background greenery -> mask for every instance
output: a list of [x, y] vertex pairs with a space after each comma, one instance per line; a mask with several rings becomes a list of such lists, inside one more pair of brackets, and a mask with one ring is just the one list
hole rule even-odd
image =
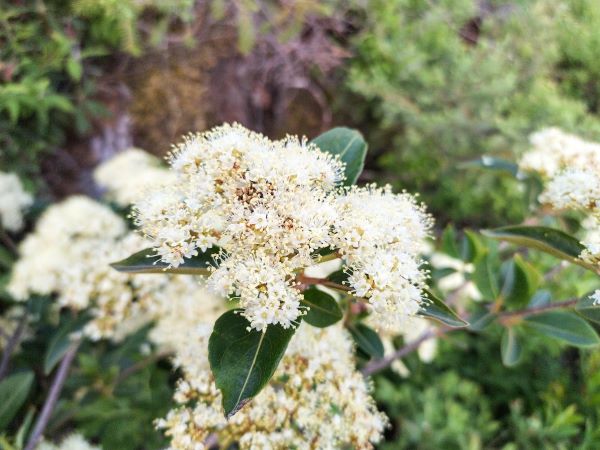
[[[276, 137], [287, 131], [312, 135], [336, 122], [360, 129], [371, 147], [362, 182], [387, 180], [396, 188], [421, 193], [441, 230], [447, 221], [473, 229], [522, 222], [530, 208], [524, 184], [499, 172], [482, 172], [460, 164], [487, 154], [513, 159], [527, 147], [527, 135], [540, 128], [555, 125], [589, 138], [600, 138], [600, 13], [596, 0], [391, 0], [316, 1], [292, 2], [295, 14], [289, 15], [290, 2], [247, 1], [232, 3], [220, 1], [19, 0], [0, 6], [0, 169], [19, 173], [40, 197], [54, 199], [73, 192], [92, 192], [88, 170], [118, 147], [109, 136], [120, 133], [117, 119], [126, 117], [125, 142], [143, 146], [155, 154], [164, 154], [177, 135], [231, 119]], [[438, 356], [429, 364], [412, 355], [405, 360], [410, 373], [405, 379], [390, 371], [375, 377], [376, 397], [393, 423], [381, 448], [462, 449], [497, 448], [594, 449], [600, 440], [600, 354], [574, 349], [534, 335], [522, 341], [524, 356], [515, 368], [500, 365], [501, 329], [452, 333], [439, 342]], [[163, 436], [153, 430], [151, 419], [165, 415], [175, 377], [165, 360], [148, 361], [142, 331], [120, 346], [91, 346], [81, 351], [49, 431], [58, 436], [75, 427], [107, 449], [162, 448]], [[37, 366], [42, 384], [31, 392], [33, 403], [42, 401], [48, 378], [39, 366], [49, 342], [68, 318], [49, 317], [37, 298], [28, 305], [45, 324], [13, 362], [13, 369]], [[559, 299], [574, 295], [573, 286], [587, 286], [579, 269], [570, 267], [548, 285]], [[142, 361], [141, 369], [123, 378], [123, 372]], [[534, 261], [541, 268], [552, 268], [553, 260]], [[15, 419], [8, 430], [16, 433], [21, 421]], [[11, 300], [3, 298], [1, 307], [6, 311]], [[4, 258], [4, 275], [11, 263]]]

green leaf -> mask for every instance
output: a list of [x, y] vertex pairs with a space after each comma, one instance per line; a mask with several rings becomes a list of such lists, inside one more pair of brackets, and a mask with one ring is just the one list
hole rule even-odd
[[499, 158], [485, 155], [479, 159], [471, 161], [466, 162], [459, 165], [460, 168], [482, 168], [503, 171], [507, 172], [514, 176], [518, 174], [519, 169], [517, 164], [513, 162]]
[[69, 320], [60, 327], [51, 338], [46, 351], [44, 359], [44, 374], [47, 375], [51, 372], [67, 351], [71, 343], [70, 335], [84, 325], [87, 321], [87, 317], [83, 317], [75, 320]]
[[361, 323], [357, 323], [348, 327], [349, 330], [359, 349], [366, 353], [368, 356], [376, 358], [382, 358], [384, 355], [384, 347], [380, 338], [376, 332], [367, 326]]
[[482, 230], [483, 234], [494, 239], [507, 241], [518, 245], [536, 249], [587, 268], [596, 272], [596, 267], [581, 260], [579, 256], [585, 247], [575, 238], [559, 230], [546, 227], [537, 226], [533, 227], [529, 226], [510, 226], [491, 230]]
[[223, 406], [226, 414], [229, 418], [262, 390], [272, 376], [285, 352], [289, 342], [295, 331], [294, 327], [286, 329], [278, 325], [269, 325], [264, 333], [249, 328], [250, 324], [244, 317], [240, 315], [241, 310], [230, 310], [222, 315], [216, 322], [211, 336], [209, 340], [209, 361], [217, 387], [221, 390], [223, 397]]
[[452, 257], [457, 259], [460, 258], [460, 253], [457, 244], [457, 237], [455, 228], [451, 225], [448, 225], [444, 230], [441, 236], [441, 250], [445, 253]]
[[513, 260], [507, 261], [503, 271], [504, 278], [502, 288], [500, 295], [508, 305], [521, 307], [526, 305], [537, 288], [542, 278], [535, 268], [524, 261], [520, 255], [515, 255]]
[[465, 230], [464, 235], [461, 241], [461, 251], [460, 256], [463, 261], [472, 262], [477, 260], [486, 253], [486, 249], [478, 235], [473, 232], [469, 230]]
[[330, 274], [327, 278], [330, 281], [340, 284], [344, 284], [348, 279], [348, 274], [342, 269], [339, 270], [334, 272]]
[[600, 305], [594, 305], [594, 299], [589, 295], [585, 296], [579, 300], [575, 307], [575, 311], [588, 320], [600, 324]]
[[589, 347], [594, 346], [600, 343], [600, 339], [594, 329], [582, 318], [573, 312], [565, 311], [550, 311], [543, 313], [526, 317], [523, 323], [539, 332], [551, 337], [561, 340], [569, 344], [580, 347]]
[[214, 247], [191, 258], [185, 259], [183, 263], [176, 267], [169, 268], [168, 264], [158, 259], [154, 248], [149, 248], [136, 253], [123, 260], [111, 264], [111, 266], [118, 271], [126, 273], [167, 273], [180, 274], [203, 275], [209, 274], [208, 268], [214, 265], [214, 257], [219, 253], [220, 248]]
[[505, 329], [502, 336], [501, 345], [501, 353], [502, 361], [505, 366], [510, 367], [515, 366], [519, 361], [521, 357], [522, 353], [522, 347], [517, 338], [516, 331], [511, 327]]
[[29, 430], [33, 420], [35, 408], [33, 406], [29, 406], [29, 409], [24, 419], [15, 436], [15, 447], [18, 449], [23, 449], [24, 445], [25, 438]]
[[34, 379], [34, 375], [32, 371], [17, 373], [7, 377], [0, 384], [0, 430], [4, 429], [12, 420], [26, 399], [30, 391]]
[[424, 290], [425, 297], [425, 301], [418, 314], [418, 315], [434, 319], [439, 321], [450, 327], [463, 327], [468, 326], [468, 323], [462, 319], [440, 299], [428, 290]]
[[341, 161], [346, 164], [344, 172], [346, 178], [341, 184], [345, 186], [350, 186], [355, 184], [364, 166], [365, 157], [367, 152], [367, 145], [361, 133], [356, 130], [344, 127], [336, 127], [316, 137], [312, 142], [319, 147], [322, 151], [335, 155], [339, 155]]
[[342, 319], [343, 313], [335, 299], [328, 294], [315, 288], [311, 288], [303, 292], [304, 298], [301, 302], [302, 305], [310, 308], [306, 315], [303, 316], [304, 321], [316, 327], [322, 328], [327, 327], [337, 322]]
[[74, 81], [80, 81], [82, 74], [82, 66], [81, 62], [74, 58], [68, 58], [66, 62], [66, 70], [70, 77]]
[[500, 269], [500, 263], [496, 253], [489, 252], [479, 260], [475, 265], [475, 270], [473, 274], [473, 280], [481, 293], [485, 300], [492, 301], [498, 298], [500, 291], [498, 276]]
[[478, 332], [483, 330], [495, 320], [497, 316], [496, 314], [491, 312], [486, 308], [480, 305], [476, 305], [475, 309], [469, 318], [469, 329]]

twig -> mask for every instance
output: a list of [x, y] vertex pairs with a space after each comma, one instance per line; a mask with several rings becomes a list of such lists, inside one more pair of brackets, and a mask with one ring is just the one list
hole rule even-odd
[[0, 241], [2, 241], [8, 249], [14, 256], [18, 256], [18, 250], [17, 246], [1, 225], [0, 228]]
[[575, 298], [564, 301], [536, 307], [515, 311], [510, 311], [502, 313], [498, 315], [498, 319], [500, 323], [504, 323], [508, 320], [517, 319], [537, 314], [551, 310], [566, 308], [569, 308], [576, 305], [580, 299]]
[[25, 448], [24, 450], [34, 450], [42, 437], [61, 392], [73, 360], [81, 343], [81, 339], [78, 339], [72, 343], [62, 359], [53, 381], [48, 395]]
[[25, 329], [27, 321], [27, 315], [26, 313], [19, 319], [19, 323], [15, 331], [10, 338], [7, 343], [3, 353], [2, 358], [0, 362], [0, 380], [2, 380], [7, 373], [10, 361], [10, 358], [15, 348], [18, 344]]
[[320, 285], [324, 286], [329, 287], [336, 290], [347, 292], [351, 291], [350, 287], [339, 284], [323, 278], [308, 277], [302, 274], [297, 277], [297, 281], [302, 284], [307, 285]]
[[388, 356], [371, 362], [361, 369], [362, 375], [369, 376], [386, 368], [391, 365], [394, 360], [401, 358], [418, 349], [422, 343], [431, 338], [440, 336], [452, 330], [451, 328], [436, 330], [430, 329], [424, 332], [416, 339], [398, 349]]
[[[365, 366], [361, 371], [365, 376], [369, 376], [386, 368], [391, 365], [394, 360], [401, 358], [418, 349], [423, 342], [434, 337], [439, 337], [453, 331], [460, 330], [463, 328], [442, 328], [437, 330], [431, 329], [426, 331], [415, 340], [398, 349], [393, 353], [386, 357], [372, 361]], [[568, 308], [576, 305], [579, 299], [571, 299], [564, 301], [550, 304], [516, 311], [510, 311], [498, 314], [497, 318], [500, 324], [504, 325], [508, 322], [518, 319], [552, 310]]]

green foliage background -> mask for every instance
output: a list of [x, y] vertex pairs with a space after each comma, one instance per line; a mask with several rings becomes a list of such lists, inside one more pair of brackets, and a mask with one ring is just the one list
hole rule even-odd
[[490, 174], [467, 172], [460, 168], [460, 163], [485, 154], [495, 154], [511, 159], [527, 146], [527, 136], [541, 127], [556, 126], [594, 138], [599, 136], [600, 126], [597, 114], [598, 26], [600, 19], [597, 4], [592, 0], [578, 0], [571, 2], [536, 0], [478, 2], [470, 0], [450, 0], [435, 2], [404, 0], [390, 1], [370, 0], [364, 10], [364, 27], [355, 39], [356, 57], [350, 60], [346, 85], [352, 99], [352, 108], [342, 102], [340, 110], [349, 114], [366, 133], [377, 157], [374, 163], [396, 187], [420, 192], [438, 219], [465, 223], [486, 225], [521, 221], [525, 214], [524, 203], [515, 183]]
[[[600, 140], [600, 10], [596, 0], [440, 0], [359, 0], [342, 3], [351, 32], [339, 39], [349, 56], [336, 74], [338, 83], [327, 99], [337, 121], [361, 129], [372, 149], [361, 182], [386, 180], [399, 189], [420, 192], [440, 227], [447, 221], [476, 228], [520, 222], [529, 213], [522, 183], [497, 173], [466, 169], [460, 164], [489, 153], [512, 160], [527, 147], [527, 135], [541, 127], [554, 126]], [[440, 341], [437, 359], [427, 365], [413, 355], [405, 360], [411, 374], [405, 379], [389, 371], [375, 378], [375, 396], [393, 422], [381, 449], [465, 449], [502, 448], [595, 449], [600, 441], [600, 355], [597, 351], [572, 349], [537, 335], [525, 338], [522, 362], [510, 369], [500, 364], [500, 328], [484, 333], [474, 331], [452, 334]], [[120, 55], [137, 58], [154, 51], [164, 39], [170, 26], [182, 27], [196, 20], [189, 1], [172, 2], [33, 0], [0, 7], [0, 169], [19, 172], [37, 192], [49, 193], [41, 175], [40, 161], [76, 137], [90, 136], [93, 121], [107, 117], [108, 111], [96, 95], [98, 82]], [[120, 345], [88, 346], [81, 351], [49, 430], [54, 437], [76, 428], [106, 449], [157, 449], [165, 446], [164, 438], [152, 428], [152, 420], [165, 414], [169, 407], [174, 375], [165, 361], [154, 361], [122, 381], [118, 375], [132, 365], [148, 359], [142, 332]], [[15, 371], [39, 364], [49, 343], [65, 318], [49, 317], [34, 298], [30, 304], [45, 324], [12, 363]], [[554, 294], [583, 295], [572, 286], [592, 285], [576, 267], [561, 274], [552, 287]], [[245, 14], [240, 16], [240, 54], [249, 54], [261, 30], [253, 30]], [[48, 378], [37, 374], [44, 382], [30, 393], [31, 403], [41, 402]], [[221, 1], [209, 2], [215, 17], [228, 14]], [[151, 16], [152, 31], [140, 33], [138, 19]], [[333, 15], [341, 3], [329, 1], [319, 15]], [[555, 263], [542, 258], [534, 264], [549, 269]], [[8, 432], [15, 433], [20, 425], [14, 420]], [[2, 297], [2, 309], [7, 310], [11, 300]], [[4, 277], [10, 263], [4, 262]]]

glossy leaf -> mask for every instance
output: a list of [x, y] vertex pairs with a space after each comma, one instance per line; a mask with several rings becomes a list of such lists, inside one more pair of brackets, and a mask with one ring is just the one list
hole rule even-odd
[[505, 366], [510, 367], [515, 366], [519, 361], [521, 357], [522, 353], [522, 347], [517, 337], [516, 331], [511, 327], [504, 330], [501, 342], [501, 353], [502, 361]]
[[578, 301], [577, 305], [576, 303], [575, 309], [579, 314], [588, 320], [600, 324], [600, 305], [594, 304], [594, 300], [589, 294]]
[[522, 259], [520, 255], [515, 255], [514, 259], [507, 262], [503, 269], [503, 280], [502, 289], [500, 295], [508, 305], [522, 307], [526, 305], [539, 285], [542, 278], [540, 273], [534, 268]]
[[340, 159], [345, 163], [345, 168], [344, 173], [346, 178], [341, 184], [345, 186], [350, 186], [355, 184], [364, 166], [365, 157], [367, 152], [367, 145], [361, 133], [356, 130], [344, 127], [336, 127], [316, 137], [312, 142], [318, 146], [323, 151], [335, 155], [339, 155]]
[[565, 311], [550, 311], [525, 318], [523, 323], [539, 332], [551, 337], [558, 339], [572, 345], [580, 347], [591, 347], [600, 344], [600, 339], [594, 329], [582, 318], [573, 312]]
[[457, 236], [455, 228], [451, 225], [448, 225], [444, 230], [441, 236], [441, 250], [448, 255], [454, 258], [460, 258], [460, 254], [459, 249], [457, 245]]
[[509, 242], [519, 245], [536, 249], [595, 271], [596, 270], [594, 266], [583, 261], [579, 257], [584, 247], [577, 239], [559, 230], [546, 227], [536, 226], [511, 226], [490, 230], [481, 231], [485, 235], [492, 238]]
[[497, 255], [494, 253], [489, 252], [478, 261], [475, 265], [475, 271], [473, 274], [473, 280], [485, 300], [492, 301], [498, 298], [500, 291], [499, 281], [498, 277], [500, 270], [500, 264]]
[[301, 302], [302, 305], [310, 308], [305, 316], [303, 316], [303, 320], [309, 324], [316, 327], [323, 328], [332, 325], [342, 319], [343, 313], [335, 299], [328, 294], [315, 288], [307, 289], [303, 294], [304, 298]]
[[262, 390], [272, 376], [284, 354], [290, 340], [294, 333], [294, 328], [285, 329], [277, 325], [269, 325], [264, 333], [248, 328], [250, 324], [244, 317], [240, 315], [240, 310], [230, 310], [222, 315], [216, 322], [209, 341], [209, 360], [216, 384], [222, 393], [224, 411], [229, 418], [233, 415], [257, 394]]
[[327, 278], [330, 281], [340, 284], [344, 284], [348, 279], [348, 274], [342, 269], [339, 270], [334, 272], [330, 274]]
[[5, 428], [12, 420], [25, 401], [30, 391], [34, 379], [34, 375], [32, 371], [17, 373], [9, 376], [0, 382], [0, 430]]
[[77, 320], [70, 320], [63, 324], [55, 333], [50, 340], [44, 358], [44, 374], [48, 375], [62, 358], [69, 348], [71, 342], [70, 335], [82, 326], [86, 321], [85, 317]]
[[352, 325], [348, 328], [359, 349], [361, 350], [369, 356], [375, 358], [382, 358], [384, 355], [384, 349], [382, 341], [376, 332], [367, 326], [361, 323], [357, 323]]
[[111, 264], [113, 268], [121, 272], [128, 273], [171, 273], [178, 274], [207, 275], [209, 267], [214, 265], [214, 256], [219, 253], [219, 248], [213, 247], [205, 252], [191, 258], [185, 259], [185, 261], [176, 268], [169, 268], [169, 265], [159, 260], [153, 248], [146, 249], [136, 253], [125, 259]]
[[468, 326], [468, 323], [462, 319], [440, 299], [428, 290], [424, 290], [425, 300], [418, 315], [434, 319], [439, 321], [450, 327], [463, 327]]
[[481, 241], [480, 237], [472, 231], [468, 230], [464, 230], [464, 235], [461, 240], [461, 249], [460, 256], [463, 261], [473, 262], [477, 260], [486, 253], [485, 247]]

